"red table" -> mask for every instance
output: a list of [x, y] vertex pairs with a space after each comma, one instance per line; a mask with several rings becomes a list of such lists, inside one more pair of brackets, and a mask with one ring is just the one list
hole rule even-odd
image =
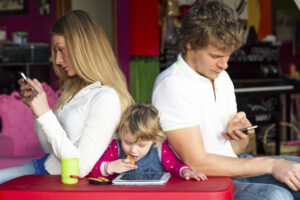
[[188, 181], [175, 177], [171, 177], [169, 181], [165, 185], [147, 186], [128, 186], [106, 185], [91, 185], [85, 180], [80, 180], [78, 184], [72, 185], [66, 185], [61, 183], [61, 177], [54, 175], [29, 175], [17, 178], [0, 185], [0, 200], [30, 199], [31, 200], [82, 200], [86, 199], [89, 200], [97, 199], [110, 200], [147, 200], [151, 199], [164, 200], [178, 200], [176, 199], [185, 200], [204, 199], [206, 200], [211, 199], [215, 200], [220, 199], [234, 199], [233, 188], [233, 183], [230, 177], [208, 177], [208, 180], [204, 181], [196, 181], [194, 180]]

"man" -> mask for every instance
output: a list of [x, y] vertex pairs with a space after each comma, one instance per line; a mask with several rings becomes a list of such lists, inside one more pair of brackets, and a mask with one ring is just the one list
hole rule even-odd
[[[238, 157], [248, 143], [248, 138], [247, 134], [236, 130], [251, 125], [243, 112], [236, 113], [237, 108], [233, 84], [226, 71], [230, 54], [241, 46], [242, 28], [234, 14], [233, 10], [223, 3], [216, 1], [201, 1], [190, 9], [184, 17], [178, 40], [178, 45], [181, 52], [176, 62], [158, 76], [154, 88], [152, 96], [152, 102], [159, 111], [161, 123], [169, 142], [175, 151], [182, 159], [187, 164], [194, 170], [203, 172], [209, 176], [233, 176], [235, 195], [235, 199], [287, 199], [300, 198], [300, 171], [300, 159], [296, 157], [282, 157], [278, 158], [266, 157], [252, 157], [242, 158]], [[248, 134], [253, 133], [252, 129]]]

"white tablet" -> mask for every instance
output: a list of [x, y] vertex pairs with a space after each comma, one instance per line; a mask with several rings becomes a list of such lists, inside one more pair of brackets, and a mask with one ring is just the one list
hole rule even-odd
[[162, 185], [166, 183], [169, 179], [171, 175], [167, 172], [163, 172], [159, 173], [160, 172], [157, 172], [153, 173], [132, 173], [134, 174], [128, 173], [123, 173], [117, 176], [112, 182], [115, 185]]

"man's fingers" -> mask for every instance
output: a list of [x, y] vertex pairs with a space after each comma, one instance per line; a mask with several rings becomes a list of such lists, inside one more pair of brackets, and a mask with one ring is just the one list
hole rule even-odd
[[223, 136], [224, 137], [228, 140], [230, 140], [231, 139], [226, 132], [223, 132], [221, 133]]
[[241, 111], [239, 112], [238, 113], [239, 117], [242, 118], [246, 118], [246, 113], [242, 111]]
[[245, 112], [240, 112], [236, 113], [232, 120], [233, 122], [234, 123], [235, 123], [245, 118], [246, 118], [246, 116]]
[[236, 136], [235, 135], [232, 131], [228, 131], [230, 132], [222, 132], [221, 134], [228, 140], [240, 140], [240, 138]]
[[236, 136], [240, 139], [243, 139], [248, 137], [246, 134], [238, 130], [234, 131], [233, 131]]
[[291, 178], [291, 181], [293, 184], [297, 189], [297, 191], [300, 190], [300, 183], [298, 179], [297, 180], [297, 176], [296, 178], [295, 176]]
[[292, 181], [288, 180], [286, 183], [289, 188], [294, 191], [298, 191], [297, 187], [296, 187]]
[[232, 140], [241, 140], [242, 138], [238, 135], [237, 135], [235, 131], [228, 131], [227, 134], [230, 138]]
[[255, 132], [255, 130], [253, 128], [252, 130], [248, 130], [247, 132], [248, 136], [250, 134], [254, 134]]

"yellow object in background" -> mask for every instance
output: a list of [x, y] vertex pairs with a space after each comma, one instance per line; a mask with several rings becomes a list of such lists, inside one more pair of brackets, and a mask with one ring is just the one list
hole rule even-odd
[[260, 1], [258, 0], [251, 0], [246, 2], [248, 2], [248, 31], [252, 25], [255, 29], [257, 35], [258, 34], [261, 21], [261, 14]]

